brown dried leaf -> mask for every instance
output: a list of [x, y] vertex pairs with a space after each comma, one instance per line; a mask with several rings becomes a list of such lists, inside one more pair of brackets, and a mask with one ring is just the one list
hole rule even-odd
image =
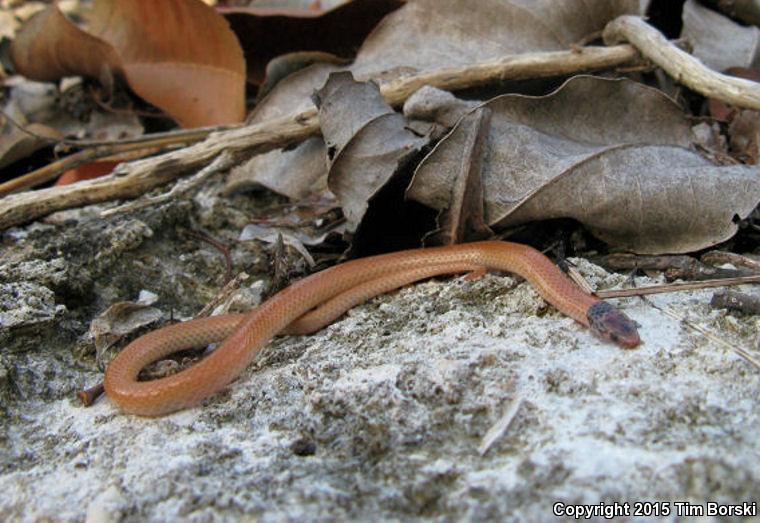
[[484, 239], [492, 235], [490, 228], [485, 224], [483, 211], [482, 166], [490, 129], [491, 111], [485, 107], [479, 107], [464, 117], [458, 125], [466, 131], [456, 135], [464, 140], [460, 148], [462, 155], [458, 171], [454, 183], [448, 188], [449, 198], [442, 205], [443, 209], [439, 214], [438, 220], [439, 228], [425, 238], [425, 243], [431, 245], [450, 245], [464, 242], [470, 239]]
[[12, 45], [11, 54], [17, 70], [29, 78], [51, 80], [70, 75], [87, 75], [106, 81], [109, 74], [123, 75], [133, 90], [141, 97], [165, 111], [185, 128], [239, 122], [244, 118], [244, 95], [245, 65], [239, 44], [223, 18], [207, 5], [193, 0], [165, 0], [161, 2], [142, 0], [96, 0], [87, 31], [81, 30], [72, 23], [53, 5], [33, 17], [22, 29]]
[[11, 58], [17, 71], [28, 78], [41, 81], [55, 81], [65, 76], [82, 75], [100, 79], [104, 73], [121, 72], [121, 60], [113, 47], [101, 39], [78, 28], [53, 4], [28, 20], [17, 34], [10, 48]]
[[[508, 94], [485, 103], [493, 112], [490, 141], [483, 168], [486, 220], [492, 227], [507, 227], [530, 221], [554, 218], [573, 218], [585, 224], [595, 235], [616, 247], [642, 253], [687, 252], [697, 250], [727, 239], [736, 231], [735, 215], [745, 218], [760, 201], [760, 178], [756, 169], [743, 166], [717, 167], [690, 150], [689, 123], [675, 103], [655, 90], [627, 80], [609, 80], [585, 76], [573, 78], [555, 92], [542, 98]], [[458, 125], [418, 167], [408, 194], [421, 203], [441, 209], [462, 157], [462, 131]]]
[[[323, 192], [327, 185], [327, 167], [325, 147], [322, 138], [314, 138], [287, 150], [276, 150], [263, 154], [254, 156], [241, 167], [233, 170], [228, 177], [225, 192], [230, 193], [254, 189], [263, 186], [291, 198], [301, 198], [308, 194]], [[313, 107], [311, 97], [314, 91], [324, 84], [322, 77], [338, 69], [336, 65], [320, 63], [293, 74], [288, 79], [288, 89], [275, 88], [254, 110], [246, 121], [250, 124], [286, 116]], [[311, 70], [317, 70], [320, 74], [312, 74]]]
[[61, 135], [57, 131], [42, 124], [34, 123], [25, 126], [26, 132], [20, 130], [17, 126], [12, 124], [4, 118], [0, 117], [0, 121], [3, 121], [2, 130], [0, 134], [0, 168], [5, 167], [12, 163], [28, 156], [45, 146], [51, 143], [48, 139], [60, 139]]
[[102, 354], [109, 348], [124, 338], [155, 324], [162, 320], [164, 314], [158, 309], [141, 303], [129, 302], [116, 302], [92, 321], [89, 330], [89, 334], [93, 341], [98, 355]]
[[266, 66], [265, 77], [259, 88], [257, 96], [258, 100], [262, 99], [282, 80], [300, 70], [317, 63], [321, 63], [339, 65], [345, 65], [351, 61], [326, 52], [318, 51], [299, 51], [281, 55], [270, 60]]
[[[594, 31], [601, 30], [608, 21], [621, 14], [638, 12], [638, 2], [633, 0], [568, 0], [562, 2], [523, 0], [519, 2], [495, 0], [473, 2], [469, 0], [412, 0], [386, 17], [375, 29], [363, 44], [354, 64], [344, 69], [334, 65], [319, 64], [303, 69], [280, 82], [256, 108], [253, 118], [257, 122], [265, 116], [282, 116], [311, 106], [308, 98], [313, 90], [322, 86], [331, 72], [348, 69], [361, 79], [375, 78], [379, 81], [392, 79], [401, 74], [481, 61], [516, 53], [565, 49]], [[280, 164], [274, 165], [273, 158], [256, 163], [245, 175], [241, 172], [229, 180], [227, 191], [240, 190], [255, 186], [264, 169], [271, 169], [291, 177], [301, 177], [303, 159], [297, 149], [279, 156]]]
[[332, 160], [328, 180], [330, 190], [337, 196], [347, 220], [347, 231], [354, 232], [367, 211], [371, 198], [384, 187], [429, 140], [409, 130], [406, 119], [391, 109], [383, 99], [376, 84], [354, 82], [351, 73], [337, 73], [330, 76], [326, 85], [315, 97], [320, 110], [320, 123]]
[[[708, 108], [712, 117], [721, 121], [728, 122], [728, 133], [731, 156], [736, 159], [745, 163], [756, 164], [760, 150], [760, 112], [748, 109], [742, 109], [727, 105], [719, 100], [709, 99]], [[731, 67], [726, 70], [726, 74], [748, 79], [756, 82], [760, 81], [760, 69], [751, 69], [739, 67]]]
[[228, 20], [233, 30], [238, 36], [245, 51], [250, 81], [257, 84], [263, 81], [266, 65], [272, 58], [296, 51], [321, 51], [344, 57], [352, 57], [359, 46], [372, 29], [385, 15], [398, 8], [403, 2], [399, 0], [352, 0], [328, 10], [307, 10], [242, 7], [219, 8]]
[[265, 154], [254, 156], [243, 164], [231, 170], [227, 182], [225, 193], [232, 193], [262, 187], [295, 200], [300, 200], [312, 194], [324, 193], [327, 189], [327, 168], [324, 143], [320, 137], [313, 137], [303, 142], [293, 149], [285, 150], [275, 150]]
[[681, 36], [687, 39], [693, 48], [693, 54], [710, 67], [718, 71], [723, 71], [730, 67], [760, 67], [760, 29], [753, 26], [741, 26], [727, 17], [701, 4], [695, 0], [687, 0], [683, 8], [683, 25]]
[[384, 19], [363, 44], [351, 69], [357, 78], [368, 78], [383, 73], [413, 73], [495, 59], [508, 55], [542, 51], [564, 50], [585, 37], [603, 29], [607, 22], [622, 14], [638, 14], [640, 4], [635, 0], [524, 0], [413, 0]]

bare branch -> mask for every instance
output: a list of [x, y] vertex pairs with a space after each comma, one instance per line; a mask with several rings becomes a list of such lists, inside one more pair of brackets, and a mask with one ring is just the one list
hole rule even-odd
[[705, 66], [701, 61], [672, 44], [665, 36], [638, 16], [626, 15], [617, 18], [607, 24], [603, 33], [604, 41], [610, 45], [629, 42], [639, 50], [642, 55], [660, 67], [678, 82], [707, 97], [740, 107], [760, 110], [760, 84], [752, 81], [725, 75], [714, 71]]

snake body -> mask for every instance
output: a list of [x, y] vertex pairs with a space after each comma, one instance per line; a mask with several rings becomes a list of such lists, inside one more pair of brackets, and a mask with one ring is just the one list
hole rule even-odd
[[[580, 290], [545, 255], [527, 245], [497, 241], [485, 241], [449, 246], [410, 250], [355, 260], [332, 267], [295, 282], [245, 315], [228, 315], [199, 319], [173, 325], [148, 333], [129, 344], [107, 367], [104, 384], [107, 396], [126, 412], [144, 416], [159, 416], [191, 406], [221, 390], [239, 376], [272, 337], [281, 333], [310, 333], [331, 322], [351, 307], [371, 297], [419, 280], [438, 275], [489, 270], [516, 273], [528, 280], [545, 299], [559, 310], [603, 337], [626, 347], [634, 347], [640, 343], [635, 323], [610, 305]], [[198, 363], [176, 374], [156, 380], [142, 382], [137, 380], [139, 372], [148, 364], [180, 350], [202, 346], [224, 340], [218, 348]]]

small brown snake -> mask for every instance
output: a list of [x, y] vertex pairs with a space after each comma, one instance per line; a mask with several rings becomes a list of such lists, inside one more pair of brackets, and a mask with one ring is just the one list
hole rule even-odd
[[[543, 254], [526, 245], [497, 241], [486, 241], [459, 245], [411, 250], [360, 259], [341, 264], [314, 274], [292, 284], [245, 315], [225, 315], [194, 320], [166, 327], [149, 333], [132, 342], [111, 362], [106, 371], [104, 385], [107, 396], [126, 412], [146, 416], [158, 416], [188, 407], [221, 390], [238, 377], [273, 336], [282, 333], [305, 333], [312, 332], [331, 322], [353, 306], [374, 296], [419, 280], [439, 275], [490, 270], [514, 272], [528, 280], [545, 299], [563, 313], [589, 328], [598, 335], [630, 349], [641, 343], [634, 322], [610, 305], [580, 290]], [[222, 345], [198, 363], [176, 374], [152, 381], [137, 381], [138, 374], [148, 364], [180, 350], [207, 345], [224, 339]]]

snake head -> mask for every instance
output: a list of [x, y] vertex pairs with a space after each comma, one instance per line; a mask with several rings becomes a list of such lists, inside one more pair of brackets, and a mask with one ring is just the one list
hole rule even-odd
[[634, 321], [608, 303], [600, 301], [589, 307], [587, 314], [590, 329], [596, 334], [603, 338], [611, 341], [626, 348], [633, 348], [639, 345], [641, 341], [637, 330], [638, 324]]

